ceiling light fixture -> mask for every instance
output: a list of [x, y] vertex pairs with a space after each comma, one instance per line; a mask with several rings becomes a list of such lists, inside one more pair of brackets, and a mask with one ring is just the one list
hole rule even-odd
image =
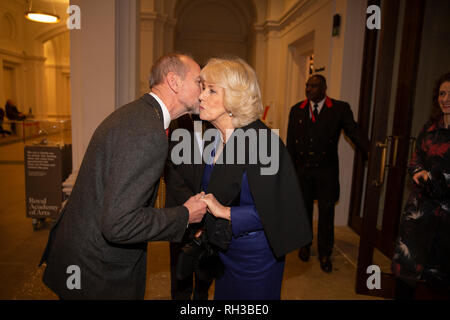
[[32, 10], [32, 0], [30, 0], [30, 4], [29, 9], [25, 14], [25, 18], [32, 21], [44, 23], [57, 23], [61, 20], [59, 16], [55, 14], [55, 10], [53, 2], [52, 1], [53, 9], [53, 13], [43, 12], [45, 11]]

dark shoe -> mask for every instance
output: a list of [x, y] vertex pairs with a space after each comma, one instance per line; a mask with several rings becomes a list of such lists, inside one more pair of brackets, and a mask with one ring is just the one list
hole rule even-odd
[[319, 258], [320, 264], [322, 270], [327, 273], [331, 273], [332, 271], [332, 264], [330, 258], [331, 257], [325, 256]]
[[310, 248], [308, 245], [307, 247], [303, 247], [299, 250], [299, 254], [298, 254], [300, 259], [305, 262], [308, 262], [310, 257]]

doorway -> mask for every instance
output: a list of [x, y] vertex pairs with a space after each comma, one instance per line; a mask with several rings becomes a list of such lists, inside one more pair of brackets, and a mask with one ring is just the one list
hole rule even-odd
[[[313, 51], [314, 45], [314, 30], [303, 37], [290, 44], [288, 47], [288, 55], [286, 67], [286, 89], [285, 93], [286, 97], [285, 110], [284, 114], [289, 115], [292, 106], [300, 101], [305, 99], [305, 90], [304, 90], [307, 79], [314, 73], [314, 55]], [[283, 128], [283, 132], [287, 131], [289, 118], [288, 116], [284, 118]], [[274, 108], [275, 102], [269, 101], [270, 106]]]
[[254, 41], [251, 34], [251, 26], [254, 24], [256, 17], [255, 9], [251, 1], [229, 0], [179, 0], [175, 8], [175, 14], [177, 21], [175, 28], [174, 48], [178, 52], [186, 52], [191, 53], [200, 66], [204, 66], [207, 62], [209, 58], [226, 55], [237, 56], [248, 61], [250, 57], [250, 51]]
[[16, 96], [16, 85], [15, 68], [11, 66], [4, 65], [3, 68], [3, 78], [4, 86], [3, 91], [5, 99], [5, 101], [2, 101], [2, 104], [6, 102], [7, 99], [11, 99], [17, 103]]
[[449, 21], [445, 14], [450, 10], [450, 3], [445, 0], [432, 1], [420, 0], [402, 1], [369, 1], [368, 5], [373, 4], [380, 5], [383, 13], [381, 30], [366, 30], [365, 49], [360, 104], [361, 125], [371, 139], [371, 150], [368, 163], [355, 161], [349, 224], [360, 236], [356, 286], [357, 293], [387, 297], [394, 297], [395, 282], [389, 265], [381, 266], [381, 289], [369, 289], [366, 282], [369, 276], [367, 267], [378, 264], [374, 255], [381, 254], [390, 260], [393, 255], [394, 246], [398, 231], [398, 225], [401, 213], [410, 189], [410, 180], [407, 174], [407, 167], [413, 150], [415, 138], [424, 124], [428, 120], [431, 107], [433, 84], [440, 75], [450, 70], [448, 41], [450, 30]]

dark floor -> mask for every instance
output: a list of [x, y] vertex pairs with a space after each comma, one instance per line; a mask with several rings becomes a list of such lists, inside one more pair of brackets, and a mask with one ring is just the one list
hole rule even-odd
[[[11, 142], [7, 144], [2, 144], [2, 139], [10, 139], [0, 137], [0, 288], [0, 299], [57, 299], [56, 295], [43, 285], [41, 280], [43, 269], [37, 267], [41, 255], [47, 240], [50, 223], [43, 224], [39, 230], [33, 231], [31, 219], [25, 216], [25, 200], [23, 152], [24, 145], [22, 141]], [[352, 300], [361, 299], [379, 299], [372, 297], [356, 294], [354, 290], [356, 275], [356, 266], [359, 238], [349, 227], [336, 227], [335, 238], [335, 250], [332, 258], [334, 268], [332, 274], [327, 274], [321, 271], [314, 246], [313, 255], [308, 263], [301, 262], [297, 256], [297, 252], [293, 252], [287, 255], [282, 290], [282, 299], [288, 300], [307, 299], [317, 300], [322, 299]], [[168, 244], [164, 242], [154, 242], [149, 244], [146, 299], [170, 299], [169, 252]], [[388, 266], [389, 261], [380, 256], [378, 260]], [[213, 286], [209, 292], [212, 299]]]

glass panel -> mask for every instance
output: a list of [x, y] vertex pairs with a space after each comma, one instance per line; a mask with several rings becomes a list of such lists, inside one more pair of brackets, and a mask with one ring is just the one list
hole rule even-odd
[[40, 144], [57, 145], [62, 146], [67, 144], [71, 144], [71, 119], [30, 119], [28, 118], [21, 121], [12, 121], [8, 120], [3, 122], [3, 128], [13, 133], [2, 140], [2, 144], [9, 144], [19, 142], [24, 143], [27, 145], [36, 145]]
[[[392, 79], [392, 87], [390, 99], [388, 119], [388, 125], [387, 138], [392, 134], [392, 127], [395, 109], [395, 103], [398, 74], [399, 61], [401, 52], [401, 37], [403, 29], [403, 24], [405, 8], [405, 0], [400, 0], [399, 17], [397, 26], [396, 47], [395, 49], [394, 68]], [[386, 179], [380, 191], [380, 198], [377, 221], [377, 229], [381, 230], [383, 218], [384, 207], [386, 188]], [[363, 217], [363, 214], [366, 188], [364, 187], [363, 196], [362, 194], [361, 202], [360, 217]], [[386, 162], [390, 157], [391, 150], [390, 146], [391, 144], [389, 139], [385, 141], [378, 141], [384, 143], [386, 142], [388, 146], [386, 157]], [[370, 124], [373, 120], [373, 108], [374, 102], [372, 96], [371, 107]], [[366, 186], [367, 180], [367, 162], [364, 171], [364, 186]], [[385, 167], [385, 179], [389, 173], [389, 167]], [[369, 137], [371, 136], [373, 127], [369, 127]], [[377, 51], [378, 49], [379, 35], [378, 33], [377, 46]], [[375, 71], [378, 65], [376, 60], [375, 65]], [[373, 92], [375, 92], [375, 88], [373, 88]], [[378, 61], [378, 54], [377, 59]]]
[[[25, 153], [24, 151], [26, 146], [50, 146], [62, 148], [66, 147], [70, 148], [71, 140], [71, 123], [70, 119], [63, 119], [59, 120], [51, 119], [28, 119], [21, 121], [12, 121], [8, 120], [3, 123], [3, 128], [12, 132], [12, 125], [16, 133], [0, 138], [0, 165], [24, 165], [25, 159]], [[71, 166], [66, 168], [71, 171]]]
[[380, 191], [380, 195], [377, 222], [377, 229], [380, 230], [382, 229], [383, 216], [385, 207], [385, 198], [387, 186], [386, 179], [389, 174], [389, 168], [388, 164], [391, 156], [392, 146], [393, 145], [392, 140], [388, 137], [392, 137], [393, 128], [393, 124], [395, 109], [396, 91], [397, 89], [400, 58], [402, 42], [403, 25], [405, 10], [405, 0], [401, 0], [399, 8], [399, 15], [397, 27], [396, 44], [394, 62], [393, 67], [393, 71], [391, 93], [389, 107], [387, 133], [387, 138], [386, 142], [388, 148], [386, 158], [385, 178], [385, 182], [382, 186]]
[[71, 123], [70, 119], [53, 120], [53, 119], [27, 119], [18, 123], [18, 134], [25, 140], [27, 145], [49, 145], [62, 146], [67, 144], [71, 144]]
[[367, 178], [368, 170], [367, 161], [366, 161], [364, 169], [364, 173], [363, 188], [362, 197], [361, 195], [360, 210], [359, 215], [362, 219], [364, 211], [364, 206], [366, 191]]
[[[359, 217], [362, 218], [364, 214], [364, 206], [366, 193], [366, 189], [368, 170], [368, 162], [366, 161], [364, 165], [363, 185], [363, 191], [361, 196], [360, 207]], [[374, 95], [373, 93], [371, 98], [370, 105], [370, 110], [369, 123], [372, 124], [374, 111]], [[376, 92], [375, 91], [376, 79], [376, 72], [375, 72], [372, 77], [372, 93]], [[380, 32], [378, 32], [377, 35], [377, 40], [376, 49], [374, 49], [378, 52], [380, 37]], [[372, 129], [374, 128], [370, 125], [368, 129], [368, 137], [369, 141], [372, 134]], [[374, 69], [375, 70], [377, 70], [378, 62], [378, 53], [375, 58]]]

